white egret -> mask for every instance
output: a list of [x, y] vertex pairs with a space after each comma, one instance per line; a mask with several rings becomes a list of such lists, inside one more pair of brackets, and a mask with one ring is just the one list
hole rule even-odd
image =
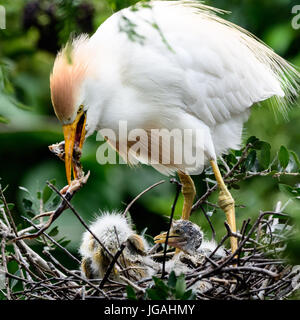
[[[203, 161], [192, 165], [183, 157], [182, 163], [163, 163], [161, 153], [158, 163], [151, 163], [136, 154], [126, 156], [131, 163], [143, 162], [148, 163], [161, 172], [168, 175], [177, 172], [181, 181], [184, 200], [182, 219], [188, 220], [195, 195], [194, 181], [188, 175], [202, 172], [204, 165], [211, 164], [220, 189], [219, 204], [225, 213], [231, 230], [236, 231], [234, 200], [225, 185], [216, 162], [218, 156], [240, 146], [243, 123], [248, 119], [251, 105], [275, 96], [274, 105], [284, 112], [287, 105], [298, 93], [300, 75], [290, 64], [249, 33], [238, 26], [223, 19], [217, 15], [223, 11], [192, 1], [152, 1], [119, 11], [106, 20], [91, 37], [80, 36], [72, 41], [57, 55], [51, 76], [51, 94], [54, 110], [63, 127], [65, 139], [65, 160], [67, 181], [71, 182], [72, 153], [75, 145], [81, 148], [85, 138], [101, 128], [109, 128], [117, 132], [119, 121], [127, 121], [128, 131], [139, 127], [149, 133], [152, 129], [179, 129], [202, 130], [202, 144], [193, 139], [191, 149], [203, 154]], [[160, 139], [154, 139], [149, 137], [148, 152], [164, 149]], [[122, 155], [121, 149], [126, 151], [132, 141], [110, 141]], [[237, 240], [232, 236], [231, 245], [233, 252], [237, 247]], [[174, 147], [175, 153], [185, 153], [179, 148]]]

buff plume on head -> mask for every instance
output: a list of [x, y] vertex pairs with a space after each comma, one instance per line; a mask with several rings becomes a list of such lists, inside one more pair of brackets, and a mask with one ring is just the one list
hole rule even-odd
[[64, 124], [74, 121], [79, 105], [76, 104], [80, 93], [80, 87], [87, 71], [87, 64], [88, 60], [87, 56], [88, 42], [89, 39], [87, 35], [81, 35], [81, 36], [70, 41], [66, 45], [57, 55], [50, 78], [51, 99], [55, 113], [58, 119]]

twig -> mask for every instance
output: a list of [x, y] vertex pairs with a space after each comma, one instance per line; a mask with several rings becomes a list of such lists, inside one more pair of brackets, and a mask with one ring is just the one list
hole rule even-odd
[[212, 231], [212, 239], [215, 240], [216, 234], [216, 233], [212, 224], [206, 212], [203, 207], [204, 206], [200, 206], [200, 208], [202, 211], [206, 219], [207, 220]]
[[162, 272], [161, 279], [164, 279], [165, 275], [165, 266], [167, 250], [167, 245], [169, 237], [170, 230], [172, 225], [173, 218], [177, 202], [181, 189], [181, 184], [174, 179], [170, 182], [176, 184], [176, 192], [174, 200], [172, 207], [169, 224], [165, 241], [164, 252], [163, 257], [162, 268]]
[[[52, 184], [49, 182], [48, 181], [48, 186], [58, 194], [64, 200], [66, 204], [71, 210], [75, 215], [77, 218], [86, 229], [95, 239], [100, 245], [112, 258], [114, 257], [111, 253], [103, 244], [95, 234], [91, 230], [74, 208], [66, 197], [60, 193], [58, 189]], [[119, 263], [117, 261], [116, 263], [121, 267]]]
[[147, 192], [154, 188], [155, 187], [165, 182], [165, 180], [162, 180], [152, 185], [144, 190], [133, 199], [127, 206], [124, 211], [122, 215], [123, 216], [125, 217], [127, 213], [133, 204], [143, 195]]
[[3, 236], [3, 238], [1, 242], [1, 249], [2, 259], [2, 263], [5, 273], [5, 282], [6, 292], [6, 296], [8, 300], [11, 300], [11, 293], [9, 284], [9, 280], [6, 274], [8, 274], [7, 259], [6, 261], [5, 246], [6, 240]]
[[[43, 230], [42, 234], [53, 243], [65, 253], [73, 260], [77, 263], [80, 264], [80, 261], [74, 256], [65, 248], [62, 246], [44, 231]], [[39, 230], [37, 226], [33, 224], [30, 220], [23, 216], [21, 217], [30, 224], [36, 229]]]
[[66, 192], [66, 195], [64, 196], [49, 182], [47, 182], [47, 184], [51, 189], [55, 191], [61, 196], [62, 200], [62, 201], [56, 210], [51, 214], [49, 219], [41, 229], [37, 232], [35, 234], [23, 235], [19, 237], [17, 236], [14, 241], [17, 241], [23, 239], [34, 239], [40, 236], [44, 231], [48, 229], [53, 222], [68, 208], [68, 205], [71, 209], [69, 202], [77, 191], [86, 183], [89, 177], [90, 173], [89, 171], [85, 176], [77, 180], [73, 180], [68, 188]]
[[122, 243], [119, 249], [113, 258], [102, 280], [100, 283], [99, 288], [102, 289], [105, 283], [109, 277], [110, 274], [119, 257], [122, 253], [126, 245], [124, 244], [126, 243]]

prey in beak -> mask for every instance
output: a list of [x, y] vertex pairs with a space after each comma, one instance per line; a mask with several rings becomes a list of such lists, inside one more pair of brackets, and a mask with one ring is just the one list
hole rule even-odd
[[65, 125], [63, 125], [63, 129], [65, 144], [65, 154], [64, 159], [65, 161], [66, 175], [69, 186], [72, 180], [71, 173], [73, 167], [73, 173], [74, 179], [79, 179], [79, 174], [78, 165], [74, 157], [74, 153], [81, 155], [81, 151], [85, 138], [85, 133], [86, 115], [83, 110], [83, 106], [81, 106], [73, 123]]

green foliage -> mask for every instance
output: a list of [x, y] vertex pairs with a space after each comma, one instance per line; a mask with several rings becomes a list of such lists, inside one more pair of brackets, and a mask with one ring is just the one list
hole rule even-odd
[[126, 288], [127, 298], [130, 300], [137, 300], [136, 294], [134, 290], [131, 286], [127, 285]]
[[147, 299], [154, 300], [191, 300], [195, 299], [195, 295], [191, 289], [187, 290], [186, 288], [186, 284], [184, 275], [176, 276], [174, 270], [170, 274], [167, 282], [163, 280], [153, 276], [154, 285], [146, 290], [146, 295]]
[[278, 156], [279, 157], [279, 161], [282, 168], [284, 169], [288, 166], [289, 160], [289, 153], [286, 147], [282, 146], [281, 145]]

